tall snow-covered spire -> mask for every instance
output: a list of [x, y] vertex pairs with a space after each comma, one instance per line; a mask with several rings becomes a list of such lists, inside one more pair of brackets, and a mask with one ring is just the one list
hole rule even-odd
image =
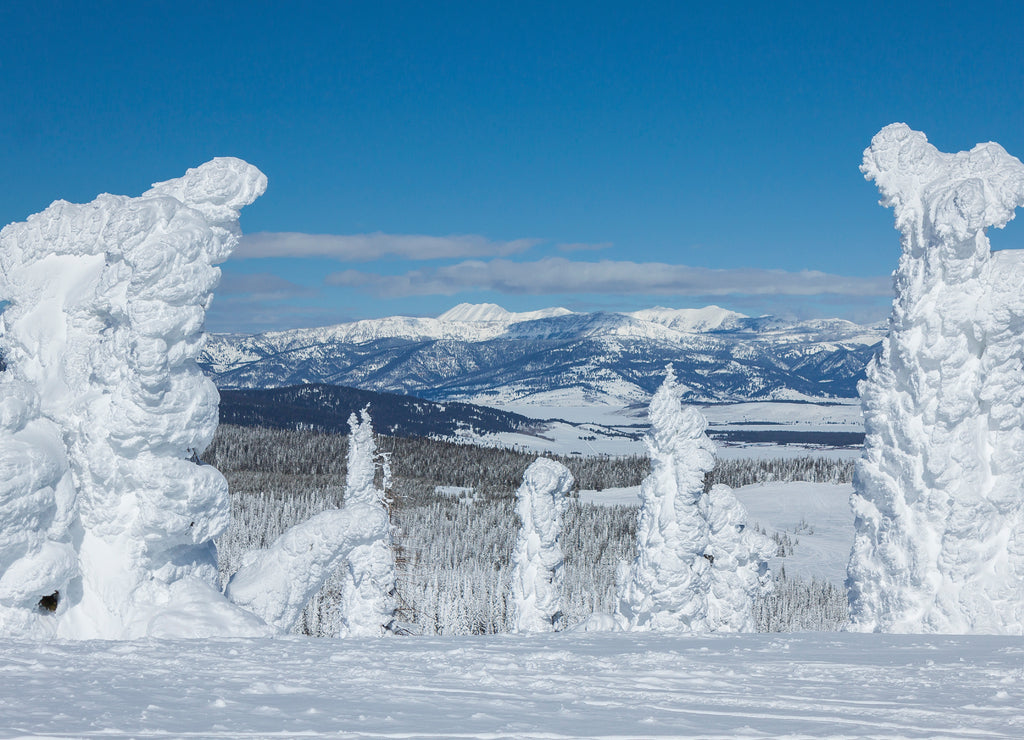
[[350, 429], [344, 510], [354, 516], [366, 516], [376, 521], [383, 517], [385, 525], [377, 529], [372, 541], [352, 548], [347, 554], [347, 562], [342, 580], [342, 610], [339, 637], [381, 636], [392, 631], [395, 618], [395, 604], [396, 566], [387, 511], [386, 491], [376, 488], [374, 480], [378, 465], [376, 444], [368, 411], [364, 409], [358, 419], [354, 413], [349, 418]]
[[856, 534], [847, 575], [853, 629], [904, 632], [1024, 632], [1024, 381], [1019, 374], [1024, 352], [1024, 254], [1011, 251], [991, 255], [985, 229], [1004, 226], [1024, 202], [1024, 165], [995, 143], [980, 144], [970, 151], [945, 155], [904, 124], [891, 124], [878, 133], [864, 154], [863, 173], [878, 185], [884, 204], [894, 209], [903, 249], [895, 276], [896, 292], [888, 334], [861, 387], [867, 437], [855, 477], [854, 509]]
[[710, 564], [704, 555], [708, 545], [707, 525], [701, 510], [705, 474], [714, 467], [714, 447], [705, 434], [706, 421], [697, 409], [681, 406], [679, 387], [672, 367], [668, 365], [664, 382], [653, 396], [649, 410], [651, 429], [645, 440], [651, 458], [651, 472], [641, 484], [641, 501], [637, 530], [637, 556], [628, 572], [621, 573], [619, 612], [632, 628], [707, 631], [707, 593], [710, 586]]
[[524, 474], [522, 484], [518, 490], [516, 510], [520, 520], [520, 528], [512, 555], [513, 571], [511, 585], [511, 624], [513, 632], [542, 632], [556, 629], [560, 618], [563, 576], [563, 556], [561, 545], [562, 518], [566, 505], [566, 496], [573, 484], [573, 476], [564, 465], [546, 458], [539, 458], [530, 465]]
[[666, 368], [666, 378], [652, 399], [649, 411], [651, 429], [645, 440], [651, 457], [651, 472], [641, 484], [641, 502], [637, 530], [637, 555], [631, 566], [619, 568], [619, 614], [631, 629], [709, 632], [753, 630], [752, 601], [758, 592], [768, 587], [767, 548], [764, 538], [745, 527], [746, 512], [726, 486], [714, 486], [710, 496], [705, 493], [705, 475], [715, 467], [714, 445], [706, 435], [707, 421], [696, 408], [681, 405], [681, 392], [671, 365]]

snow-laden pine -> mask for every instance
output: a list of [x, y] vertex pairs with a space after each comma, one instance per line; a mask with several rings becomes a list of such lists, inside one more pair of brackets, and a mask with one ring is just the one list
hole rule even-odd
[[969, 152], [943, 154], [904, 124], [891, 124], [878, 133], [865, 153], [862, 172], [880, 188], [882, 204], [893, 208], [902, 243], [888, 334], [861, 387], [867, 437], [863, 455], [857, 467], [853, 500], [857, 531], [847, 574], [853, 628], [866, 631], [1024, 634], [1024, 379], [1020, 376], [1024, 345], [1024, 252], [991, 252], [985, 229], [1004, 226], [1024, 202], [1024, 166], [996, 143], [979, 144]]
[[525, 472], [522, 484], [516, 494], [516, 512], [521, 523], [512, 556], [513, 568], [511, 590], [512, 632], [535, 632], [550, 631], [559, 627], [562, 616], [563, 554], [561, 544], [562, 520], [567, 504], [566, 495], [573, 486], [573, 477], [564, 465], [546, 458], [538, 458]]
[[680, 403], [681, 390], [670, 365], [664, 381], [652, 399], [649, 410], [651, 429], [645, 440], [650, 454], [651, 472], [641, 483], [637, 533], [637, 555], [631, 566], [621, 568], [618, 613], [629, 629], [691, 631], [698, 632], [754, 629], [753, 600], [770, 583], [766, 561], [772, 550], [770, 541], [747, 527], [745, 511], [726, 486], [716, 486], [711, 494], [705, 493], [705, 477], [715, 466], [714, 445], [706, 435], [707, 421], [697, 409]]
[[394, 618], [395, 565], [391, 545], [391, 529], [383, 491], [376, 488], [374, 482], [376, 468], [375, 447], [369, 414], [364, 410], [359, 418], [351, 416], [344, 507], [321, 512], [288, 529], [267, 548], [249, 553], [228, 583], [225, 592], [232, 602], [245, 608], [282, 632], [292, 629], [306, 605], [333, 573], [344, 566], [344, 571], [338, 633], [343, 636], [378, 636], [391, 629]]
[[[8, 225], [0, 234], [0, 298], [8, 303], [1, 316], [2, 352], [9, 369], [1, 390], [4, 407], [14, 409], [4, 423], [3, 463], [22, 474], [5, 482], [1, 528], [26, 532], [0, 553], [0, 579], [1, 595], [0, 631], [9, 634], [96, 638], [264, 633], [267, 629], [252, 616], [230, 605], [219, 593], [214, 540], [228, 526], [227, 484], [218, 471], [191, 460], [211, 442], [218, 420], [216, 389], [194, 362], [203, 341], [203, 319], [220, 275], [218, 267], [239, 241], [238, 212], [264, 192], [267, 180], [259, 170], [236, 158], [217, 158], [135, 198], [105, 194], [85, 205], [58, 201], [25, 222]], [[65, 462], [75, 487], [69, 492], [63, 470]]]
[[[348, 452], [344, 512], [370, 510], [377, 521], [383, 516], [385, 524], [377, 527], [371, 542], [354, 547], [347, 552], [347, 564], [342, 581], [342, 612], [338, 634], [343, 637], [378, 636], [393, 631], [395, 618], [396, 568], [388, 510], [387, 490], [390, 478], [390, 468], [387, 458], [378, 459], [369, 412], [364, 409], [359, 419], [353, 413], [348, 421], [351, 429]], [[383, 469], [383, 487], [378, 489], [374, 483], [379, 461]]]

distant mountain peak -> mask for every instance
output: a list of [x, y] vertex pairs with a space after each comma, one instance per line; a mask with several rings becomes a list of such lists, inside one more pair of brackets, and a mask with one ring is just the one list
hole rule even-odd
[[692, 308], [674, 309], [659, 306], [634, 312], [629, 315], [635, 318], [647, 321], [685, 332], [703, 332], [729, 328], [738, 321], [749, 318], [749, 316], [714, 305], [710, 305], [702, 308]]
[[534, 311], [517, 313], [511, 312], [496, 304], [490, 303], [473, 304], [469, 303], [461, 303], [438, 316], [438, 320], [443, 322], [492, 323], [504, 323], [508, 324], [563, 315], [572, 314], [570, 310], [560, 307], [547, 308]]

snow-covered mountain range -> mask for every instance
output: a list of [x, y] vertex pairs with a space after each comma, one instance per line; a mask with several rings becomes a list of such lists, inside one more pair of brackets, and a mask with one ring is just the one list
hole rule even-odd
[[769, 316], [750, 317], [714, 306], [697, 309], [654, 308], [630, 313], [577, 313], [560, 307], [516, 314], [493, 304], [461, 304], [436, 318], [389, 317], [316, 328], [271, 332], [255, 335], [211, 335], [199, 361], [221, 388], [267, 388], [308, 383], [324, 383], [415, 395], [432, 400], [461, 400], [484, 404], [525, 403], [554, 405], [627, 404], [646, 401], [661, 381], [665, 365], [671, 361], [693, 400], [714, 401], [765, 400], [814, 400], [855, 397], [856, 385], [886, 328], [882, 325], [863, 326], [839, 319], [792, 322]]

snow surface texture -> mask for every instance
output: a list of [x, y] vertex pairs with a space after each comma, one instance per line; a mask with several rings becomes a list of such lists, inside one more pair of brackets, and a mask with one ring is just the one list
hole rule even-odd
[[939, 636], [832, 633], [785, 635], [597, 634], [551, 633], [534, 635], [331, 641], [296, 638], [169, 641], [35, 643], [0, 639], [0, 737], [142, 738], [147, 737], [255, 738], [544, 738], [826, 738], [1024, 738], [1024, 648], [1020, 638], [1003, 636]]
[[706, 434], [707, 421], [697, 409], [680, 405], [681, 390], [670, 365], [663, 383], [652, 399], [649, 411], [651, 429], [646, 439], [651, 461], [651, 472], [641, 484], [637, 532], [637, 556], [631, 567], [620, 567], [619, 615], [629, 629], [693, 631], [748, 631], [754, 629], [751, 598], [770, 583], [766, 561], [772, 551], [771, 542], [745, 525], [746, 513], [727, 486], [717, 486], [709, 493], [704, 492], [704, 477], [715, 466], [714, 446]]
[[563, 555], [560, 542], [562, 530], [562, 517], [567, 504], [566, 497], [574, 482], [573, 476], [565, 466], [550, 459], [540, 458], [531, 464], [524, 474], [523, 481], [516, 494], [517, 500], [516, 511], [520, 521], [520, 527], [512, 556], [513, 570], [511, 587], [512, 605], [512, 632], [542, 632], [557, 629], [561, 615], [561, 598], [563, 575]]
[[282, 632], [287, 632], [293, 627], [305, 606], [333, 572], [345, 565], [339, 633], [343, 636], [379, 636], [390, 629], [394, 620], [395, 563], [391, 546], [391, 532], [384, 492], [375, 488], [375, 446], [369, 414], [364, 409], [359, 420], [353, 413], [349, 421], [351, 427], [344, 508], [323, 512], [286, 531], [269, 548], [251, 553], [228, 582], [225, 592], [232, 602], [245, 608]]
[[1020, 377], [1024, 347], [1024, 253], [1015, 250], [991, 254], [986, 227], [1003, 227], [1024, 202], [1024, 165], [996, 143], [978, 144], [972, 151], [945, 155], [904, 124], [891, 124], [878, 133], [865, 153], [862, 172], [879, 186], [883, 204], [894, 209], [903, 250], [895, 276], [896, 292], [888, 334], [861, 387], [867, 437], [852, 496], [857, 531], [847, 574], [853, 628], [868, 631], [1024, 634], [1024, 378]]
[[221, 271], [213, 265], [226, 259], [239, 240], [238, 212], [264, 192], [267, 180], [259, 170], [236, 158], [217, 158], [135, 198], [105, 194], [84, 206], [59, 200], [22, 223], [11, 224], [0, 231], [0, 297], [9, 303], [0, 317], [2, 348], [8, 367], [0, 392], [3, 473], [12, 472], [0, 486], [0, 529], [5, 534], [0, 552], [0, 633], [28, 637], [116, 638], [264, 633], [257, 619], [231, 606], [218, 594], [214, 540], [229, 522], [226, 483], [218, 471], [189, 460], [210, 443], [218, 421], [216, 389], [194, 362], [203, 341], [203, 320]]

